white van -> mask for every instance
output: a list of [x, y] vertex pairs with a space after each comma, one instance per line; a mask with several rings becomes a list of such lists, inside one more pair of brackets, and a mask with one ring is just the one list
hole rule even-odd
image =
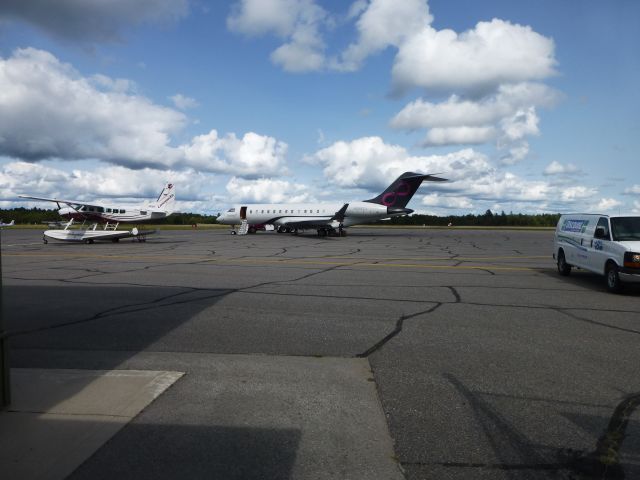
[[570, 274], [572, 267], [588, 270], [605, 276], [607, 288], [614, 293], [621, 290], [623, 282], [640, 282], [640, 215], [616, 216], [589, 214], [568, 214], [560, 216], [555, 233], [553, 257], [557, 260], [558, 271], [565, 276]]

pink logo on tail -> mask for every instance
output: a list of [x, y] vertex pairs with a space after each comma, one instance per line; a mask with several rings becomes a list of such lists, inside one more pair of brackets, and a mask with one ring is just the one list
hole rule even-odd
[[389, 207], [394, 205], [398, 197], [403, 197], [408, 196], [411, 189], [410, 185], [404, 181], [400, 181], [394, 189], [394, 191], [389, 192], [383, 195], [382, 200], [382, 204]]

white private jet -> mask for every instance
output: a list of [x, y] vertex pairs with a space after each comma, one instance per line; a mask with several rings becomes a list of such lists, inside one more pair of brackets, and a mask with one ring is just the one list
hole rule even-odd
[[[88, 220], [98, 222], [123, 222], [128, 223], [162, 219], [172, 214], [175, 204], [175, 186], [171, 183], [167, 183], [155, 202], [150, 202], [145, 205], [133, 206], [116, 206], [112, 203], [107, 204], [91, 203], [75, 200], [19, 195], [21, 198], [53, 202], [58, 205], [60, 216], [70, 220]], [[61, 204], [66, 205], [61, 208]]]
[[15, 225], [15, 221], [13, 219], [11, 222], [7, 223], [3, 223], [1, 219], [0, 222], [0, 228], [9, 227], [10, 227]]
[[[269, 204], [235, 205], [217, 218], [218, 223], [232, 225], [232, 234], [256, 233], [257, 230], [264, 229], [266, 225], [271, 225], [279, 233], [292, 233], [297, 234], [299, 230], [316, 229], [319, 236], [334, 235], [345, 236], [344, 227], [411, 214], [414, 211], [405, 207], [423, 181], [448, 181], [446, 179], [427, 174], [405, 172], [392, 183], [386, 190], [376, 197], [368, 200], [348, 203], [286, 204]], [[240, 229], [236, 232], [234, 225], [240, 225]]]
[[[155, 232], [155, 230], [138, 230], [137, 226], [130, 230], [118, 230], [119, 222], [127, 223], [159, 220], [172, 214], [175, 204], [175, 186], [171, 183], [167, 183], [160, 194], [156, 201], [139, 206], [116, 206], [112, 203], [108, 204], [88, 203], [80, 201], [41, 197], [20, 195], [21, 198], [55, 202], [58, 206], [60, 215], [68, 220], [63, 229], [44, 231], [43, 242], [48, 243], [47, 238], [65, 241], [92, 243], [96, 240], [109, 240], [116, 242], [123, 238], [132, 237], [142, 242], [146, 240], [146, 236]], [[72, 228], [75, 220], [83, 220], [79, 228]], [[86, 220], [92, 222], [89, 226], [85, 227]]]

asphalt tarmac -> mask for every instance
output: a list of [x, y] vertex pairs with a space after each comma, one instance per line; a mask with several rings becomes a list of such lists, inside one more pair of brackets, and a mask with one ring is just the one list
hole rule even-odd
[[621, 295], [607, 294], [602, 277], [575, 270], [570, 277], [558, 276], [552, 256], [552, 231], [352, 228], [344, 239], [266, 232], [234, 237], [225, 230], [160, 231], [145, 243], [43, 244], [39, 230], [2, 230], [2, 265], [5, 325], [10, 335], [12, 367], [64, 369], [120, 369], [186, 372], [181, 378], [75, 471], [71, 478], [393, 478], [397, 472], [409, 479], [535, 479], [640, 478], [640, 286], [631, 286]]

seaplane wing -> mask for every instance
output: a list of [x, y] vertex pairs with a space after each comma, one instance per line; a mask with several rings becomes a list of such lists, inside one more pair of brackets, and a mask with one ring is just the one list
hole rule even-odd
[[19, 195], [20, 198], [52, 202], [60, 204], [64, 204], [76, 206], [98, 207], [99, 205], [96, 203], [88, 203], [83, 201], [62, 199], [56, 198], [42, 197], [22, 195]]

